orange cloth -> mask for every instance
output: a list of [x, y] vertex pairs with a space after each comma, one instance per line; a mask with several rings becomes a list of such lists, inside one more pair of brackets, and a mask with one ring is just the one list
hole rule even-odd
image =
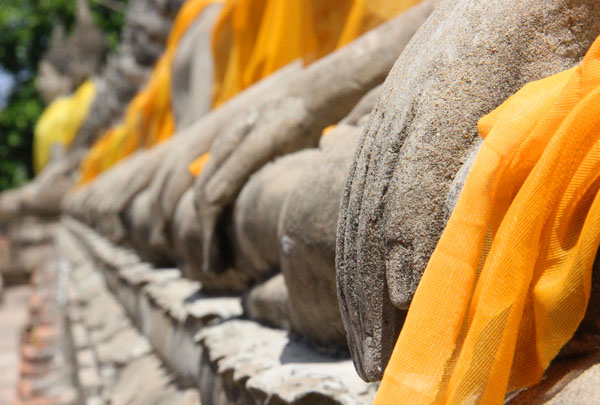
[[338, 39], [336, 48], [340, 48], [357, 38], [364, 33], [374, 28], [378, 25], [418, 4], [422, 0], [353, 0], [350, 11]]
[[187, 30], [207, 6], [224, 1], [222, 0], [188, 0], [182, 7], [176, 18], [168, 39], [166, 49], [156, 64], [149, 80], [144, 89], [139, 92], [130, 103], [127, 108], [123, 123], [116, 127], [109, 130], [94, 144], [82, 163], [81, 168], [82, 176], [80, 182], [87, 183], [99, 174], [141, 147], [149, 148], [171, 137], [175, 130], [175, 123], [171, 105], [171, 96], [170, 92], [172, 67], [178, 45]]
[[213, 89], [213, 106], [218, 106], [244, 89], [242, 81], [243, 70], [248, 64], [255, 43], [266, 6], [267, 0], [227, 0], [213, 30], [212, 43], [214, 68]]
[[248, 87], [300, 57], [307, 63], [315, 61], [335, 50], [341, 33], [353, 2], [352, 0], [268, 0], [267, 5], [256, 42], [249, 62], [244, 71], [242, 82], [244, 88]]
[[[215, 69], [213, 91], [213, 107], [219, 106], [240, 92], [286, 65], [302, 57], [305, 63], [310, 63], [345, 45], [369, 30], [415, 5], [422, 0], [228, 0], [213, 31], [213, 52]], [[210, 155], [203, 155], [190, 165], [190, 171], [197, 177]]]
[[102, 155], [107, 150], [112, 137], [111, 132], [115, 132], [116, 128], [108, 131], [108, 133], [97, 141], [94, 145], [88, 152], [80, 164], [81, 177], [79, 181], [79, 186], [92, 180], [101, 173], [100, 163], [102, 162]]
[[197, 159], [189, 165], [188, 169], [190, 173], [191, 173], [195, 176], [198, 176], [202, 171], [204, 167], [210, 156], [211, 155], [207, 152], [202, 155]]
[[600, 37], [578, 67], [526, 86], [479, 122], [479, 131], [485, 139], [454, 211], [430, 260], [417, 290], [376, 398], [375, 404], [458, 404], [467, 403], [502, 404], [506, 393], [538, 382], [551, 361], [574, 334], [585, 313], [590, 293], [591, 271], [600, 241], [600, 199], [597, 195], [600, 184]]
[[213, 51], [215, 67], [215, 77], [213, 93], [213, 105], [217, 107], [241, 91], [295, 60], [301, 58], [308, 64], [343, 46], [372, 28], [420, 2], [422, 0], [228, 0], [213, 31]]

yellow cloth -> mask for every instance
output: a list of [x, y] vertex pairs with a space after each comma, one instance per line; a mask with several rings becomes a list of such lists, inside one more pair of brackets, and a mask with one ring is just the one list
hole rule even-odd
[[80, 127], [83, 123], [88, 115], [91, 104], [95, 96], [96, 91], [94, 82], [90, 80], [83, 83], [71, 96], [58, 98], [50, 104], [45, 110], [38, 121], [34, 130], [34, 144], [33, 148], [34, 158], [34, 167], [37, 174], [48, 164], [54, 146], [58, 144], [68, 147], [75, 137]]
[[123, 123], [118, 126], [107, 131], [92, 147], [82, 162], [80, 183], [86, 183], [138, 149], [144, 147], [149, 148], [171, 137], [175, 130], [175, 123], [171, 105], [171, 95], [170, 91], [172, 67], [178, 45], [187, 30], [207, 6], [224, 1], [222, 0], [188, 0], [182, 7], [176, 18], [168, 39], [166, 49], [154, 67], [151, 77], [146, 85], [134, 98], [127, 107]]
[[480, 133], [485, 139], [456, 207], [430, 260], [417, 290], [374, 404], [502, 404], [506, 393], [538, 382], [551, 361], [574, 334], [585, 313], [590, 293], [591, 271], [600, 241], [600, 199], [597, 195], [600, 184], [600, 37], [578, 67], [527, 85], [479, 123]]

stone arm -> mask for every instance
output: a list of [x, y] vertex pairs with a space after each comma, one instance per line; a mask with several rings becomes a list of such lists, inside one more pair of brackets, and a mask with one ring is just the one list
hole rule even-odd
[[148, 212], [152, 214], [152, 222], [150, 232], [150, 244], [161, 249], [172, 250], [169, 232], [169, 222], [173, 216], [176, 207], [180, 199], [186, 190], [193, 185], [194, 177], [189, 170], [189, 165], [196, 159], [208, 151], [214, 139], [228, 123], [267, 94], [273, 92], [276, 87], [292, 78], [294, 73], [300, 69], [300, 63], [293, 63], [262, 81], [251, 87], [211, 113], [203, 117], [168, 141], [170, 150], [158, 167], [148, 190], [149, 194], [147, 201], [151, 206]]
[[218, 250], [216, 232], [219, 219], [225, 208], [231, 204], [251, 174], [276, 157], [309, 147], [317, 146], [322, 131], [326, 126], [336, 123], [350, 112], [363, 95], [383, 81], [396, 59], [410, 39], [434, 7], [434, 1], [425, 1], [398, 17], [369, 32], [347, 46], [325, 57], [302, 70], [289, 85], [280, 87], [273, 94], [248, 108], [245, 114], [234, 121], [220, 133], [211, 148], [211, 157], [195, 184], [195, 201], [202, 228], [204, 271], [222, 271], [223, 265]]

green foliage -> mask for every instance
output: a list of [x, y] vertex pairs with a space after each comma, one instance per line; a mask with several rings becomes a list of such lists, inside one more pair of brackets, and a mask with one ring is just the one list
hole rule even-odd
[[[36, 69], [40, 61], [50, 44], [50, 37], [55, 23], [62, 24], [68, 31], [73, 25], [76, 0], [3, 0], [0, 9], [0, 65], [15, 76], [15, 85], [6, 108], [0, 112], [0, 190], [20, 185], [32, 176], [32, 158], [31, 149], [35, 124], [44, 109], [44, 105], [34, 86]], [[93, 16], [98, 25], [106, 34], [111, 49], [115, 49], [118, 43], [119, 34], [125, 17], [94, 2], [90, 2]]]
[[66, 27], [70, 27], [73, 21], [74, 9], [75, 4], [74, 0], [3, 0], [3, 4], [0, 10], [0, 61], [7, 70], [14, 73], [18, 73], [23, 70], [35, 69], [41, 57], [48, 46], [49, 36], [55, 22], [61, 23]]
[[[105, 33], [108, 44], [111, 51], [115, 51], [119, 42], [119, 34], [125, 22], [125, 15], [122, 13], [114, 11], [93, 1], [90, 1], [90, 6], [94, 20], [100, 29]], [[126, 0], [121, 2], [125, 4]]]
[[44, 106], [31, 79], [16, 88], [11, 97], [9, 104], [0, 114], [0, 190], [21, 185], [29, 179], [32, 173], [32, 134], [35, 123], [43, 110]]

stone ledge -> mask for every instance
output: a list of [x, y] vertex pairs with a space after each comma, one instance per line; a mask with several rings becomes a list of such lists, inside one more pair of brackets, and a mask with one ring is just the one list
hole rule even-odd
[[[210, 370], [215, 374], [213, 378], [222, 380], [221, 384], [232, 393], [247, 390], [257, 403], [307, 404], [371, 404], [377, 387], [375, 384], [366, 384], [357, 375], [350, 359], [338, 360], [322, 355], [299, 343], [290, 340], [288, 333], [282, 330], [268, 328], [253, 321], [238, 319], [205, 328], [197, 334], [197, 339], [207, 356], [206, 360], [211, 364]], [[200, 387], [202, 399], [211, 387]]]
[[187, 387], [198, 387], [202, 404], [371, 404], [378, 385], [364, 383], [357, 375], [349, 358], [342, 359], [324, 356], [292, 339], [286, 331], [267, 327], [250, 320], [243, 319], [240, 298], [228, 296], [216, 297], [203, 295], [200, 284], [183, 278], [177, 269], [156, 269], [140, 260], [131, 251], [115, 246], [81, 223], [68, 219], [64, 223], [72, 243], [79, 244], [78, 251], [87, 256], [86, 263], [93, 263], [96, 272], [109, 288], [133, 323], [181, 384]]
[[77, 370], [76, 376], [82, 397], [85, 403], [103, 404], [107, 403], [125, 405], [134, 404], [179, 405], [200, 405], [197, 389], [184, 389], [173, 383], [175, 376], [164, 367], [160, 357], [153, 352], [151, 344], [146, 337], [140, 334], [125, 312], [119, 301], [107, 290], [105, 281], [78, 242], [68, 231], [63, 229], [58, 232], [56, 243], [57, 249], [66, 261], [69, 273], [65, 314], [72, 342], [71, 347]]

